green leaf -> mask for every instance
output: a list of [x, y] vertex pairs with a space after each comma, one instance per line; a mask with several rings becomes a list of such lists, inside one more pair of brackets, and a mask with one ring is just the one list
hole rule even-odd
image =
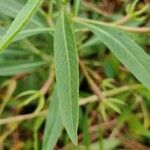
[[3, 63], [8, 62], [8, 58], [9, 60], [10, 61], [15, 60], [19, 61], [15, 58], [24, 58], [32, 55], [31, 54], [30, 52], [20, 48], [19, 49], [15, 49], [9, 48], [11, 49], [8, 49], [1, 54], [0, 57], [2, 60], [3, 58], [2, 63], [0, 60], [0, 64]]
[[0, 76], [8, 76], [17, 74], [22, 73], [29, 73], [34, 71], [35, 70], [40, 68], [45, 65], [45, 62], [40, 61], [36, 61], [28, 62], [22, 61], [18, 62], [20, 61], [16, 62], [16, 61], [14, 62], [6, 63], [4, 64], [0, 64]]
[[89, 28], [98, 36], [101, 41], [105, 43], [108, 47], [121, 62], [132, 72], [137, 79], [141, 82], [149, 89], [150, 89], [150, 66], [149, 68], [150, 63], [150, 59], [149, 55], [145, 53], [143, 49], [139, 46], [132, 40], [124, 34], [118, 30], [112, 27], [107, 26], [103, 25], [100, 25], [92, 23], [86, 23], [82, 22], [82, 24]]
[[19, 13], [16, 17], [15, 19], [10, 26], [6, 33], [2, 38], [0, 42], [0, 51], [1, 51], [7, 47], [12, 41], [17, 34], [29, 21], [36, 11], [40, 5], [41, 4], [41, 0], [29, 0], [28, 2]]
[[88, 121], [89, 123], [88, 118], [88, 114], [86, 111], [85, 114], [82, 118], [82, 126], [83, 138], [83, 142], [86, 147], [86, 149], [89, 149], [90, 143], [90, 139], [89, 130], [89, 126]]
[[[28, 37], [42, 33], [51, 33], [52, 34], [53, 33], [53, 29], [49, 28], [43, 28], [45, 27], [41, 28], [32, 28], [26, 29], [17, 34], [14, 40], [15, 41], [11, 41], [13, 42], [21, 40], [25, 38], [29, 38]], [[5, 31], [1, 29], [0, 32], [0, 40], [2, 37], [4, 32]]]
[[42, 33], [51, 33], [52, 34], [53, 33], [53, 29], [49, 28], [36, 28], [32, 29], [33, 28], [24, 30], [18, 34], [14, 40], [15, 41], [17, 41], [28, 37]]
[[120, 114], [121, 112], [121, 111], [117, 105], [111, 102], [106, 99], [105, 102], [106, 105], [110, 108], [116, 112]]
[[[0, 0], [0, 15], [5, 16], [3, 15], [13, 18], [15, 18], [21, 9], [22, 9], [24, 5], [25, 4], [21, 2], [23, 1], [13, 0]], [[42, 27], [43, 25], [43, 21], [42, 23], [38, 14], [37, 14], [31, 19], [30, 24], [31, 25], [35, 25], [39, 27]]]
[[125, 105], [126, 103], [120, 99], [114, 98], [107, 98], [107, 100], [113, 103], [120, 104], [121, 105]]
[[80, 3], [81, 5], [81, 0], [76, 0], [74, 6], [74, 10], [73, 8], [74, 12], [74, 15], [77, 16], [79, 11]]
[[39, 136], [38, 135], [40, 134], [38, 134], [41, 127], [45, 119], [45, 117], [39, 117], [41, 118], [37, 118], [34, 123], [33, 131], [34, 145], [34, 150], [39, 150], [39, 142], [40, 142], [38, 138]]
[[[106, 138], [108, 139], [103, 139], [102, 142], [102, 146], [103, 150], [110, 150], [119, 149], [117, 147], [119, 146], [121, 142], [117, 139], [115, 138]], [[95, 142], [91, 143], [91, 144], [89, 149], [91, 150], [95, 150], [102, 149], [100, 147], [100, 143], [98, 142]]]
[[18, 14], [16, 13], [19, 13], [19, 9], [20, 11], [23, 6], [22, 3], [19, 2], [15, 0], [1, 0], [0, 3], [0, 13], [7, 16], [14, 18], [16, 18], [14, 17]]
[[57, 90], [55, 89], [54, 91], [50, 102], [51, 102], [49, 106], [49, 110], [47, 116], [45, 128], [44, 133], [43, 145], [42, 150], [53, 150], [56, 143], [61, 134], [63, 127], [62, 121], [61, 118], [59, 109], [58, 102]]
[[100, 111], [103, 119], [106, 121], [108, 117], [106, 112], [106, 108], [105, 103], [101, 103], [100, 107]]
[[79, 94], [78, 96], [79, 90], [79, 75], [77, 50], [76, 47], [74, 35], [69, 21], [67, 16], [64, 11], [63, 9], [59, 15], [55, 28], [54, 37], [54, 46], [55, 56], [56, 74], [56, 78], [59, 102], [60, 106], [60, 110], [62, 118], [63, 123], [66, 129], [69, 136], [74, 144], [77, 144], [77, 135], [78, 121], [79, 109], [78, 102]]
[[147, 137], [149, 140], [150, 136], [150, 130], [145, 128], [140, 122], [137, 117], [136, 115], [131, 115], [133, 116], [127, 117], [129, 118], [128, 123], [129, 128], [132, 132], [132, 135], [135, 135], [133, 134], [137, 135], [142, 136], [140, 135]]

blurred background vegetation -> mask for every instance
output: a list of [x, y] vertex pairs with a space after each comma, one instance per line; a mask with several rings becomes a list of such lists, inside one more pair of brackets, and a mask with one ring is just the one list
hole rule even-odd
[[[97, 37], [84, 29], [80, 29], [75, 32], [80, 63], [80, 117], [78, 135], [79, 146], [74, 148], [64, 130], [55, 147], [56, 150], [62, 149], [67, 150], [77, 149], [98, 150], [150, 150], [150, 92], [139, 83], [134, 77], [116, 58], [103, 43], [101, 43]], [[58, 10], [55, 1], [45, 0], [39, 10], [26, 27], [25, 30], [20, 33], [15, 40], [6, 51], [0, 54], [0, 150], [24, 150], [41, 149], [45, 120], [49, 103], [55, 82], [55, 77], [53, 61], [53, 36], [51, 30], [53, 30], [54, 23]], [[150, 53], [150, 0], [145, 0], [81, 0], [80, 8], [78, 14], [79, 17], [85, 17], [105, 22], [110, 22], [122, 27], [128, 27], [129, 30], [125, 32], [148, 53]], [[17, 14], [28, 0], [0, 0], [0, 39]], [[72, 0], [69, 9], [75, 9], [75, 0]]]

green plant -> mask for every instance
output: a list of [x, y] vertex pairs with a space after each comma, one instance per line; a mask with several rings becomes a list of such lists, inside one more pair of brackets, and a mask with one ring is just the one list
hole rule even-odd
[[[102, 16], [95, 15], [96, 7], [92, 4], [86, 5], [86, 1], [74, 0], [72, 5], [69, 0], [42, 0], [20, 0], [0, 0], [0, 8], [2, 23], [0, 31], [0, 77], [1, 88], [0, 99], [2, 99], [0, 109], [0, 115], [6, 115], [4, 110], [7, 108], [15, 107], [17, 115], [30, 104], [36, 106], [31, 114], [24, 116], [19, 116], [13, 120], [15, 126], [10, 127], [8, 122], [12, 122], [11, 118], [0, 119], [0, 125], [4, 124], [8, 124], [6, 128], [0, 128], [4, 133], [8, 127], [9, 129], [8, 135], [18, 127], [21, 120], [40, 116], [35, 122], [35, 126], [33, 130], [34, 137], [34, 149], [39, 149], [38, 136], [38, 132], [42, 124], [45, 120], [43, 116], [47, 113], [42, 149], [47, 150], [53, 149], [64, 128], [65, 128], [69, 137], [74, 144], [78, 146], [78, 135], [77, 135], [79, 120], [79, 105], [84, 105], [92, 102], [99, 101], [98, 109], [105, 123], [109, 120], [111, 112], [119, 114], [118, 125], [112, 132], [112, 136], [118, 132], [130, 118], [136, 121], [138, 126], [128, 123], [132, 130], [137, 128], [138, 132], [134, 135], [142, 134], [148, 138], [150, 137], [150, 132], [148, 131], [149, 123], [149, 115], [148, 110], [149, 102], [144, 102], [141, 98], [149, 99], [148, 92], [150, 88], [150, 57], [132, 38], [132, 36], [139, 38], [138, 34], [143, 34], [146, 39], [150, 33], [150, 27], [138, 27], [138, 23], [132, 27], [123, 25], [131, 20], [136, 18], [140, 21], [144, 20], [149, 9], [149, 4], [145, 5], [141, 10], [136, 10], [136, 6], [138, 5], [138, 1], [128, 4], [127, 9], [127, 16], [119, 21], [110, 22], [98, 21], [100, 19], [109, 18], [113, 20], [108, 14], [100, 12]], [[92, 69], [104, 65], [104, 70], [107, 69], [105, 73], [112, 78], [120, 75], [117, 71], [120, 65], [120, 61], [133, 75], [125, 82], [130, 82], [134, 84], [124, 86], [120, 88], [116, 87], [112, 80], [102, 80], [100, 76]], [[122, 112], [122, 107], [126, 107], [126, 102], [122, 100], [127, 98], [126, 94], [115, 97], [112, 96], [125, 92], [130, 95], [130, 90], [136, 90], [135, 96], [138, 100], [130, 104], [133, 106]], [[105, 63], [94, 60], [90, 62], [89, 56], [93, 55], [98, 60], [96, 55], [100, 55], [98, 51], [93, 50], [97, 46], [103, 54], [100, 58], [106, 53], [103, 51], [107, 46], [112, 53], [107, 59]], [[90, 98], [89, 93], [80, 91], [80, 97], [87, 95], [89, 97], [79, 100], [79, 86], [83, 83], [83, 78], [85, 78], [93, 94]], [[144, 128], [132, 112], [136, 104], [140, 102], [144, 121]], [[88, 127], [84, 129], [86, 148], [98, 149], [98, 142], [90, 146], [88, 138]], [[117, 146], [121, 143], [113, 138], [105, 141], [103, 143], [112, 142], [112, 148]], [[50, 100], [50, 105], [48, 111], [42, 111], [48, 104], [47, 100]], [[85, 14], [80, 13], [80, 7], [86, 6]], [[85, 117], [83, 125], [88, 126], [88, 116]], [[88, 19], [89, 8], [91, 11], [92, 19]], [[136, 84], [135, 78], [144, 85]], [[146, 13], [144, 18], [141, 19], [140, 14]], [[0, 145], [5, 140], [0, 137]], [[107, 147], [107, 144], [104, 144], [105, 149], [112, 149]], [[79, 65], [81, 69], [80, 78], [79, 75]], [[44, 82], [42, 89], [40, 84]], [[14, 19], [11, 24], [11, 18]], [[148, 43], [144, 43], [143, 47]], [[129, 118], [125, 117], [129, 114]]]

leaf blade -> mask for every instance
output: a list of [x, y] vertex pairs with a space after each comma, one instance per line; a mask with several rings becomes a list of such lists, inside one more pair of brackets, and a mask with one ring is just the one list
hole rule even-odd
[[6, 33], [2, 38], [0, 42], [0, 52], [4, 50], [11, 42], [21, 29], [27, 24], [38, 8], [40, 6], [41, 0], [29, 0], [28, 2], [19, 13], [16, 17], [15, 19], [10, 26]]
[[20, 61], [16, 62], [18, 63], [14, 62], [3, 64], [1, 65], [0, 63], [0, 76], [9, 76], [18, 74], [23, 73], [30, 73], [37, 69], [39, 69], [39, 68], [44, 66], [46, 63], [42, 61], [37, 61], [27, 62], [23, 61], [22, 63], [22, 61], [18, 62]]
[[120, 31], [112, 27], [107, 26], [103, 25], [99, 25], [92, 23], [88, 23], [90, 24], [83, 22], [81, 24], [91, 29], [95, 35], [97, 35], [100, 39], [113, 53], [131, 72], [133, 75], [149, 89], [150, 89], [150, 69], [149, 65], [150, 63], [150, 59], [149, 55], [144, 52], [144, 50], [128, 37]]
[[[18, 33], [12, 42], [15, 42], [23, 39], [26, 38], [37, 35], [37, 34], [41, 34], [46, 33], [53, 34], [53, 29], [51, 28], [39, 27], [37, 28], [33, 28], [25, 29]], [[0, 40], [4, 34], [3, 34], [6, 29], [1, 29], [0, 32]]]
[[[24, 5], [25, 4], [20, 1], [16, 0], [1, 0], [0, 3], [0, 15], [5, 16], [3, 15], [13, 18], [15, 18], [21, 9], [22, 9]], [[31, 25], [42, 27], [43, 27], [43, 22], [42, 24], [39, 18], [39, 15], [37, 14], [31, 19], [30, 24]]]
[[58, 104], [58, 100], [57, 89], [55, 88], [52, 96], [50, 105], [49, 107], [49, 111], [47, 116], [45, 128], [44, 132], [43, 145], [42, 149], [45, 150], [53, 150], [54, 147], [62, 131], [63, 127], [62, 121], [61, 118]]
[[59, 102], [60, 110], [62, 118], [63, 123], [67, 131], [67, 132], [71, 139], [74, 144], [77, 144], [77, 133], [78, 121], [79, 111], [78, 100], [79, 94], [78, 96], [79, 90], [79, 75], [77, 50], [76, 48], [74, 36], [71, 27], [70, 23], [67, 16], [64, 11], [65, 10], [62, 10], [57, 21], [55, 30], [54, 35], [54, 45], [55, 55], [56, 73], [56, 77], [57, 87]]

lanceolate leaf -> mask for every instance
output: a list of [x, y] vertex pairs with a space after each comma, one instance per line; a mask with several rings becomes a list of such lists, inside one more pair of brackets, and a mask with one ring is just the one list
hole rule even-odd
[[[45, 27], [41, 28], [33, 28], [25, 29], [18, 33], [12, 42], [18, 41], [24, 39], [24, 38], [28, 38], [28, 37], [42, 33], [48, 33], [53, 34], [53, 29], [49, 28], [43, 28]], [[4, 34], [5, 29], [1, 29], [0, 32], [0, 40]]]
[[115, 28], [102, 25], [93, 24], [87, 23], [82, 23], [87, 27], [88, 27], [98, 36], [101, 41], [105, 43], [108, 47], [121, 62], [132, 72], [137, 79], [143, 83], [146, 87], [150, 89], [150, 56], [144, 52], [145, 51], [132, 40], [124, 34]]
[[69, 20], [64, 10], [62, 10], [58, 18], [58, 20], [55, 27], [54, 38], [55, 61], [56, 69], [56, 78], [58, 95], [60, 108], [60, 111], [62, 118], [63, 123], [67, 131], [67, 132], [71, 139], [74, 144], [77, 144], [77, 137], [78, 117], [78, 99], [79, 81], [78, 62], [77, 51], [74, 37]]
[[57, 89], [55, 88], [54, 92], [51, 99], [49, 108], [47, 116], [45, 128], [44, 133], [43, 145], [42, 150], [53, 150], [56, 143], [58, 139], [61, 134], [63, 127], [62, 121], [61, 118], [59, 109], [58, 104], [58, 102]]
[[15, 61], [11, 62], [5, 63], [0, 63], [0, 76], [8, 76], [17, 74], [22, 73], [29, 73], [34, 71], [35, 70], [40, 68], [45, 65], [45, 62], [39, 61], [27, 62], [19, 61], [15, 62], [17, 61], [13, 62]]
[[41, 0], [29, 0], [27, 4], [24, 7], [19, 13], [16, 17], [14, 21], [13, 21], [11, 25], [4, 36], [2, 38], [0, 42], [0, 51], [1, 51], [7, 47], [12, 41], [17, 34], [29, 21], [34, 14], [35, 12], [38, 8], [41, 2]]
[[28, 29], [24, 30], [19, 33], [18, 34], [14, 40], [15, 41], [21, 40], [22, 39], [27, 38], [31, 36], [43, 33], [48, 33], [53, 34], [53, 29], [49, 28], [36, 28], [32, 29]]
[[[0, 0], [0, 16], [8, 16], [14, 18], [15, 18], [21, 9], [22, 9], [24, 5], [25, 4], [21, 2], [23, 1], [18, 0], [20, 1], [16, 0]], [[43, 21], [42, 23], [37, 13], [31, 20], [30, 23], [31, 21], [32, 25], [35, 25], [41, 27], [43, 26]]]

